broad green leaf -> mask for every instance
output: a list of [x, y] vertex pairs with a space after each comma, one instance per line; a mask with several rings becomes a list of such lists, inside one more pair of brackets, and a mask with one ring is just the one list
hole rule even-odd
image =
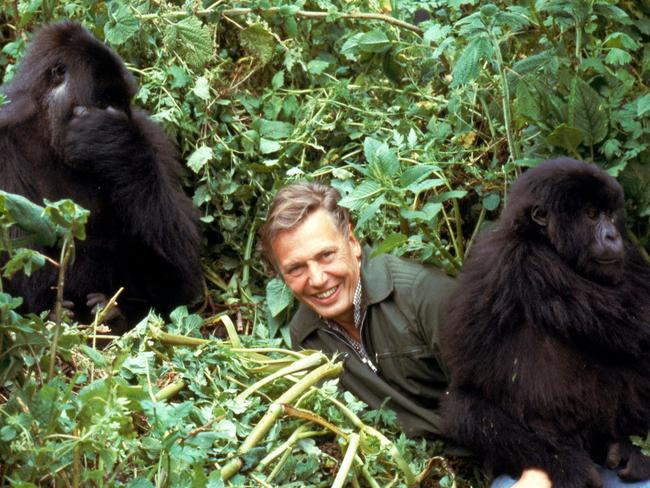
[[395, 176], [400, 168], [398, 157], [394, 150], [390, 148], [385, 142], [381, 142], [371, 138], [364, 139], [364, 154], [369, 164], [369, 170], [378, 178]]
[[547, 142], [551, 145], [565, 149], [571, 153], [575, 153], [578, 147], [585, 139], [585, 133], [580, 129], [563, 124], [562, 124], [547, 136]]
[[207, 101], [211, 98], [210, 94], [209, 85], [207, 78], [203, 77], [199, 77], [196, 81], [195, 85], [192, 90], [194, 94], [202, 100]]
[[598, 93], [585, 82], [582, 79], [575, 77], [572, 83], [571, 90], [569, 97], [569, 124], [574, 127], [583, 131], [585, 138], [585, 143], [589, 145], [595, 144], [603, 140], [607, 136], [608, 128], [608, 118], [604, 107], [605, 103]]
[[383, 52], [390, 48], [391, 42], [382, 30], [375, 29], [374, 30], [363, 34], [357, 41], [359, 49], [364, 52], [379, 53]]
[[355, 60], [357, 52], [359, 49], [359, 42], [360, 38], [365, 34], [362, 33], [357, 33], [346, 40], [341, 49], [341, 53], [346, 59], [351, 60]]
[[259, 145], [260, 151], [264, 154], [268, 154], [279, 151], [283, 147], [279, 142], [263, 138], [260, 138]]
[[637, 102], [637, 116], [640, 118], [645, 116], [650, 110], [650, 93], [646, 93], [637, 99], [636, 104]]
[[285, 74], [284, 70], [279, 70], [273, 77], [271, 83], [274, 90], [278, 90], [284, 86], [285, 78]]
[[279, 278], [273, 278], [267, 283], [266, 290], [266, 297], [267, 305], [272, 316], [276, 317], [278, 315], [284, 310], [292, 304], [293, 300], [293, 295], [291, 291], [284, 281]]
[[430, 27], [424, 32], [423, 39], [424, 43], [429, 44], [431, 43], [438, 44], [447, 37], [448, 37], [452, 30], [451, 26], [447, 25], [435, 24]]
[[201, 171], [208, 161], [210, 161], [214, 156], [213, 150], [209, 146], [203, 145], [198, 148], [190, 155], [188, 159], [187, 164], [195, 173], [199, 173]]
[[436, 203], [441, 203], [451, 199], [461, 199], [467, 195], [467, 191], [463, 190], [456, 190], [442, 193], [431, 198], [431, 202]]
[[292, 133], [295, 127], [291, 124], [285, 122], [260, 119], [254, 125], [256, 126], [261, 137], [273, 140], [280, 140], [288, 138]]
[[380, 184], [372, 180], [364, 180], [361, 184], [354, 189], [350, 194], [344, 197], [339, 201], [339, 205], [354, 210], [360, 210], [363, 206], [367, 204], [377, 195], [383, 191], [383, 189]]
[[308, 70], [311, 74], [321, 74], [330, 64], [329, 62], [321, 60], [312, 60], [307, 64], [307, 68]]
[[396, 233], [390, 235], [383, 240], [371, 253], [370, 258], [375, 257], [381, 254], [389, 252], [399, 246], [407, 242], [408, 238], [406, 235], [400, 233]]
[[245, 49], [260, 60], [262, 64], [266, 64], [272, 59], [277, 41], [271, 33], [261, 24], [257, 23], [252, 25], [241, 31], [239, 35], [241, 44]]
[[437, 178], [427, 179], [410, 184], [406, 189], [406, 190], [411, 192], [417, 195], [418, 194], [424, 191], [427, 191], [445, 184], [445, 180]]
[[195, 16], [189, 16], [176, 23], [166, 27], [164, 37], [166, 48], [175, 50], [189, 66], [197, 70], [203, 67], [206, 63], [212, 59], [213, 53], [213, 42], [210, 29], [205, 25]]
[[441, 171], [441, 168], [439, 166], [428, 164], [423, 164], [414, 166], [413, 166], [405, 170], [401, 175], [400, 179], [400, 183], [404, 188], [423, 179], [427, 177], [436, 171]]
[[2, 276], [6, 277], [10, 277], [20, 270], [23, 270], [24, 274], [29, 277], [35, 271], [45, 265], [45, 257], [40, 253], [34, 250], [27, 248], [19, 248], [12, 254], [10, 259], [4, 264]]
[[628, 64], [632, 61], [632, 56], [628, 52], [618, 48], [610, 48], [604, 60], [609, 64], [617, 66]]
[[500, 203], [500, 196], [495, 193], [490, 193], [483, 197], [482, 203], [483, 207], [488, 211], [493, 211], [497, 209]]
[[105, 41], [114, 46], [118, 46], [125, 43], [141, 29], [138, 21], [132, 14], [131, 9], [127, 3], [111, 2], [109, 5], [109, 20], [104, 26]]
[[27, 233], [30, 240], [39, 245], [48, 246], [52, 246], [56, 242], [57, 232], [55, 225], [46, 217], [44, 208], [33, 203], [25, 197], [13, 194], [0, 190], [0, 209], [5, 208], [11, 218], [21, 229]]
[[474, 80], [479, 76], [481, 69], [480, 61], [491, 55], [492, 49], [488, 40], [483, 37], [477, 37], [468, 44], [456, 61], [452, 73], [452, 87], [462, 85]]
[[371, 219], [377, 215], [377, 213], [380, 209], [381, 205], [385, 203], [385, 195], [380, 195], [375, 201], [365, 207], [359, 214], [357, 221], [357, 227], [361, 228]]

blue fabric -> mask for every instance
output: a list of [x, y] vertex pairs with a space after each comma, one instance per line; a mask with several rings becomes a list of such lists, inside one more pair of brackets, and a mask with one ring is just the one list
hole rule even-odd
[[[599, 470], [603, 480], [603, 488], [650, 488], [650, 480], [638, 482], [625, 482], [618, 477], [615, 471], [607, 469], [601, 468]], [[501, 475], [494, 480], [491, 485], [491, 488], [511, 488], [517, 481], [506, 475]]]

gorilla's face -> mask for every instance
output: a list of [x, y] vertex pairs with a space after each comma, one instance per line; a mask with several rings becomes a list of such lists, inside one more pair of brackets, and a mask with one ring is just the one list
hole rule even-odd
[[105, 108], [111, 107], [131, 117], [130, 101], [135, 91], [135, 82], [119, 58], [78, 24], [70, 23], [63, 28], [59, 25], [55, 26], [47, 26], [38, 33], [16, 75], [15, 81], [19, 86], [23, 86], [38, 97], [37, 103], [47, 120], [48, 137], [57, 154], [61, 154], [61, 145], [67, 124], [72, 118], [77, 107], [86, 108], [90, 107]]

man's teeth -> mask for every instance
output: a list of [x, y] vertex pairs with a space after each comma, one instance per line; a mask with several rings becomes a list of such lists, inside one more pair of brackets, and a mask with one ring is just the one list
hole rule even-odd
[[317, 294], [316, 297], [320, 299], [324, 299], [328, 298], [333, 295], [336, 291], [337, 290], [337, 286], [336, 286], [320, 294]]

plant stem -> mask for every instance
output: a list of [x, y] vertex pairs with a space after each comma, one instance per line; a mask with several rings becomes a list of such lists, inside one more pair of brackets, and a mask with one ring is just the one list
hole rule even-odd
[[74, 248], [74, 238], [69, 234], [65, 236], [61, 251], [60, 266], [58, 271], [57, 288], [55, 307], [55, 330], [51, 348], [48, 375], [48, 381], [53, 379], [56, 360], [56, 354], [61, 331], [61, 327], [63, 304], [63, 295], [65, 280], [65, 272], [69, 261], [72, 255]]
[[[332, 364], [328, 362], [307, 374], [284, 393], [272, 404], [244, 441], [237, 451], [238, 455], [243, 456], [256, 446], [271, 428], [276, 420], [283, 411], [285, 403], [290, 403], [315, 384], [321, 380], [337, 376], [341, 374], [343, 370], [343, 366], [341, 362]], [[241, 457], [233, 458], [233, 459], [221, 469], [221, 476], [223, 481], [227, 480], [235, 474], [241, 469], [242, 463]]]
[[348, 446], [334, 481], [331, 486], [334, 488], [343, 488], [344, 486], [355, 456], [359, 446], [360, 438], [359, 434], [353, 432], [349, 437]]
[[326, 360], [326, 356], [322, 352], [318, 351], [310, 355], [297, 360], [289, 365], [262, 379], [249, 387], [234, 398], [234, 401], [238, 403], [243, 401], [253, 393], [267, 384], [274, 381], [278, 378], [307, 369], [313, 368], [321, 364]]
[[[298, 17], [317, 19], [335, 18], [344, 19], [378, 20], [413, 32], [422, 35], [423, 31], [417, 26], [384, 14], [355, 12], [351, 13], [341, 13], [335, 14], [328, 12], [298, 10], [294, 15]], [[280, 12], [280, 7], [271, 7], [269, 8], [236, 8], [220, 10], [213, 8], [203, 9], [195, 11], [194, 15], [201, 17], [216, 13], [225, 16], [238, 16], [252, 14], [272, 14]], [[186, 11], [175, 11], [161, 15], [165, 17], [182, 18], [191, 15]], [[138, 15], [134, 15], [141, 20], [158, 19], [162, 16], [159, 14], [148, 14]]]
[[518, 160], [520, 157], [519, 152], [515, 144], [512, 125], [512, 119], [510, 103], [510, 94], [509, 83], [507, 79], [504, 63], [499, 42], [491, 32], [490, 37], [492, 41], [496, 58], [497, 68], [500, 76], [502, 92], [502, 106], [507, 139], [511, 160]]

